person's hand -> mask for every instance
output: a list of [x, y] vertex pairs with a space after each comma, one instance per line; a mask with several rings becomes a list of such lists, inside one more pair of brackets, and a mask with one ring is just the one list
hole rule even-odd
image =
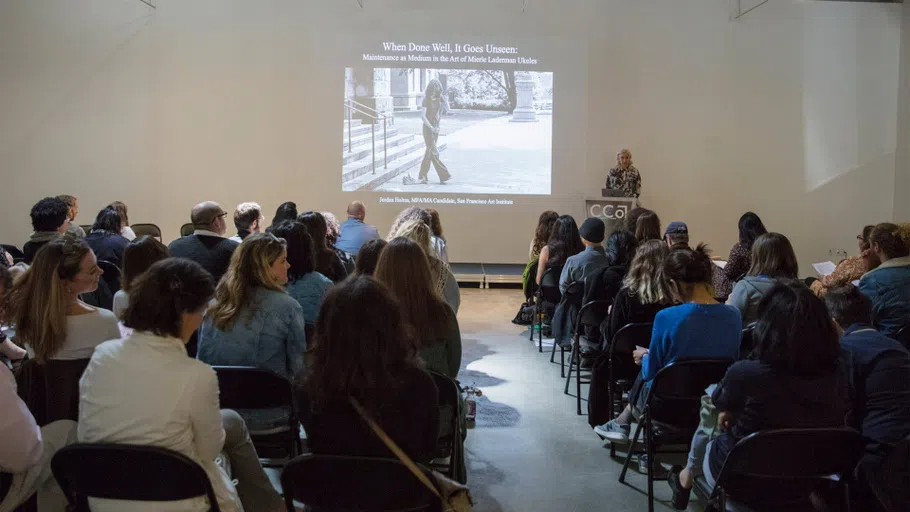
[[725, 411], [721, 411], [718, 415], [718, 425], [721, 431], [728, 431], [730, 425], [734, 419], [732, 413]]
[[641, 348], [633, 351], [633, 359], [636, 365], [641, 366], [643, 357], [650, 351], [647, 349]]

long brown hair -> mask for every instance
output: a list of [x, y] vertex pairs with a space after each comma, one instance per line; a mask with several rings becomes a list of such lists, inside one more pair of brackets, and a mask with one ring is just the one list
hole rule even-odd
[[437, 210], [429, 208], [425, 210], [430, 216], [431, 220], [430, 227], [433, 235], [439, 238], [443, 238], [443, 231], [439, 214]]
[[217, 329], [224, 330], [230, 329], [234, 322], [243, 310], [250, 305], [255, 288], [262, 287], [276, 291], [284, 292], [284, 287], [271, 276], [270, 267], [281, 255], [285, 248], [285, 241], [270, 234], [260, 233], [250, 235], [237, 247], [232, 256], [228, 270], [217, 286], [215, 296], [216, 304], [209, 312]]
[[441, 333], [453, 312], [435, 289], [432, 276], [425, 252], [414, 242], [405, 238], [396, 238], [389, 242], [381, 254], [374, 273], [376, 279], [389, 287], [400, 303], [404, 319], [414, 328], [417, 342], [421, 348], [433, 346], [440, 338]]
[[746, 275], [753, 276], [763, 275], [773, 278], [782, 278], [795, 279], [798, 275], [798, 262], [791, 244], [787, 237], [779, 233], [772, 232], [760, 235], [753, 244], [751, 260], [753, 264]]
[[643, 213], [638, 217], [634, 231], [636, 239], [640, 242], [651, 240], [659, 240], [662, 238], [661, 231], [661, 224], [659, 218], [655, 212], [651, 211], [648, 211]]
[[536, 229], [531, 252], [534, 257], [539, 256], [541, 249], [546, 245], [549, 240], [552, 228], [558, 217], [558, 213], [552, 210], [548, 210], [541, 213], [538, 220], [538, 224]]
[[668, 302], [661, 280], [661, 274], [664, 261], [670, 251], [668, 245], [660, 240], [648, 240], [639, 245], [632, 260], [629, 270], [624, 279], [623, 283], [630, 293], [636, 295], [642, 304], [655, 304]]
[[400, 386], [398, 377], [403, 370], [419, 367], [415, 349], [398, 302], [388, 288], [367, 276], [355, 275], [332, 288], [326, 296], [315, 324], [315, 332], [308, 351], [308, 361], [299, 385], [306, 390], [313, 410], [319, 410], [332, 404], [347, 403], [349, 397], [356, 398], [372, 415], [381, 416], [382, 406]]
[[43, 363], [54, 356], [64, 344], [66, 339], [66, 314], [70, 301], [70, 295], [67, 291], [66, 281], [73, 278], [79, 273], [82, 260], [90, 250], [89, 246], [83, 241], [71, 235], [66, 235], [49, 242], [38, 251], [33, 263], [15, 282], [5, 300], [7, 304], [2, 308], [8, 320], [16, 328], [16, 339], [19, 344], [27, 344], [34, 350], [36, 361]]
[[117, 210], [121, 218], [123, 226], [129, 226], [128, 211], [126, 204], [120, 201], [115, 201], [108, 205]]
[[121, 279], [121, 289], [128, 294], [131, 292], [131, 288], [135, 280], [155, 263], [169, 257], [169, 252], [166, 246], [151, 236], [143, 235], [129, 243], [124, 250], [122, 259], [123, 265]]

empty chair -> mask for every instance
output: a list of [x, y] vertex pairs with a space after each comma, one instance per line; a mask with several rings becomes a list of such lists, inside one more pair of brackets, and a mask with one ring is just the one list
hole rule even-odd
[[193, 234], [195, 230], [195, 226], [191, 223], [186, 223], [181, 226], [180, 231], [180, 236], [182, 237], [189, 236]]
[[[609, 314], [610, 300], [594, 300], [583, 305], [578, 314], [575, 327], [575, 331], [564, 393], [568, 394], [568, 390], [572, 377], [574, 367], [576, 371], [576, 395], [577, 414], [581, 416], [581, 384], [591, 384], [591, 378], [584, 380], [582, 376], [582, 355], [585, 350], [582, 341], [585, 332], [598, 332], [599, 327]], [[600, 345], [595, 349], [591, 349], [589, 343], [587, 357], [596, 357], [600, 351]]]
[[207, 500], [208, 510], [215, 512], [220, 511], [212, 486], [204, 469], [188, 457], [176, 452], [159, 447], [111, 444], [75, 444], [61, 449], [53, 458], [51, 464], [54, 476], [75, 512], [90, 512], [88, 498], [97, 498], [136, 501], [158, 501], [173, 502], [196, 498]]
[[137, 238], [144, 235], [147, 235], [158, 239], [158, 241], [162, 241], [162, 234], [161, 230], [157, 225], [150, 223], [142, 223], [140, 224], [134, 224], [130, 226]]

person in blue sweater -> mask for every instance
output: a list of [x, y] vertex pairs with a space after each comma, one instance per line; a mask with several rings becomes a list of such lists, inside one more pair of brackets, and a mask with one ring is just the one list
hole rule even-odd
[[632, 403], [640, 410], [644, 407], [651, 383], [660, 370], [677, 360], [692, 359], [724, 359], [735, 360], [738, 355], [742, 326], [741, 314], [737, 308], [719, 303], [715, 300], [712, 282], [712, 265], [707, 247], [701, 243], [696, 249], [682, 248], [672, 250], [665, 260], [662, 268], [664, 285], [670, 295], [679, 305], [662, 310], [655, 316], [650, 347], [637, 349], [633, 355], [636, 363], [643, 367], [630, 392], [630, 405], [616, 418], [604, 424], [594, 427], [594, 431], [603, 438], [616, 443], [628, 443], [632, 416]]

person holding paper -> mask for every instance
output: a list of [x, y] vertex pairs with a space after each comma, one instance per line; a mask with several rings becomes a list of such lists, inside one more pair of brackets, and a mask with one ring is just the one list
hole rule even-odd
[[810, 289], [819, 297], [823, 297], [829, 289], [846, 285], [861, 278], [863, 274], [869, 270], [869, 263], [870, 249], [869, 238], [874, 226], [868, 225], [863, 228], [862, 234], [856, 236], [860, 253], [858, 256], [847, 258], [838, 263], [834, 270], [817, 280], [813, 280], [810, 285]]
[[761, 235], [768, 232], [758, 215], [752, 212], [747, 212], [740, 217], [738, 224], [739, 240], [732, 248], [724, 266], [718, 265], [720, 271], [715, 271], [713, 280], [717, 297], [728, 297], [732, 291], [734, 283], [743, 277], [752, 265], [751, 255], [753, 243]]

